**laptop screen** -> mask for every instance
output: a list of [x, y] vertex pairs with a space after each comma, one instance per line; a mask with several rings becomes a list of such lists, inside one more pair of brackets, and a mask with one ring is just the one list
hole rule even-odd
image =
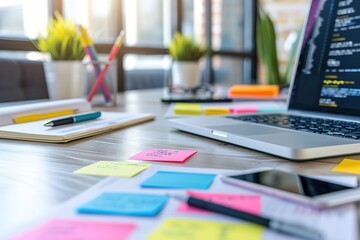
[[289, 109], [306, 110], [354, 115], [360, 115], [360, 0], [312, 0], [307, 23], [304, 33], [301, 51], [290, 98]]

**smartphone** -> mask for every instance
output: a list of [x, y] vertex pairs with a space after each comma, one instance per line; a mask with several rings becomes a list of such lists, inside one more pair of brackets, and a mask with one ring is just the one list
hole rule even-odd
[[327, 208], [354, 202], [360, 200], [360, 188], [353, 187], [340, 184], [321, 179], [300, 174], [293, 173], [271, 169], [254, 169], [250, 170], [244, 171], [239, 174], [234, 173], [221, 176], [221, 180], [226, 183], [257, 191], [284, 199], [306, 204], [318, 208]]

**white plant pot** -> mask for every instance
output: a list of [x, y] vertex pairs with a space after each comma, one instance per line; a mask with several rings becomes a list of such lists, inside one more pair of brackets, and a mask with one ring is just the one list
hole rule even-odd
[[192, 88], [196, 87], [201, 84], [200, 83], [200, 70], [199, 63], [198, 61], [194, 62], [184, 61], [176, 61], [173, 63], [172, 70], [172, 82], [173, 86], [177, 86], [181, 87]]
[[56, 100], [74, 98], [80, 98], [84, 97], [84, 88], [82, 62], [80, 61], [48, 61], [44, 63], [44, 67], [49, 98], [52, 100]]

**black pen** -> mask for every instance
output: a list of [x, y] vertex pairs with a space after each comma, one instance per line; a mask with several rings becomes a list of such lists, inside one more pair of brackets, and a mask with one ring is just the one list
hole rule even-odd
[[168, 196], [179, 200], [185, 202], [190, 206], [196, 207], [218, 213], [230, 216], [250, 222], [261, 225], [273, 230], [290, 235], [296, 236], [305, 239], [317, 240], [322, 239], [321, 234], [316, 230], [311, 228], [296, 224], [292, 223], [288, 223], [280, 220], [272, 219], [259, 216], [228, 207], [208, 201], [186, 195], [172, 194], [167, 194]]
[[44, 126], [51, 127], [59, 126], [69, 124], [86, 121], [92, 120], [100, 117], [101, 116], [101, 112], [91, 112], [87, 113], [79, 114], [64, 118], [53, 120], [44, 124]]

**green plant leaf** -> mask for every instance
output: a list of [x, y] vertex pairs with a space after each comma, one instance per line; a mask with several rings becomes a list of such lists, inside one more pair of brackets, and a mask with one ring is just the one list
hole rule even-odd
[[39, 51], [49, 53], [53, 61], [54, 60], [82, 60], [85, 55], [84, 47], [81, 41], [81, 37], [77, 34], [76, 30], [75, 25], [72, 21], [68, 21], [63, 18], [59, 12], [55, 12], [55, 18], [50, 19], [49, 23], [46, 28], [46, 36], [38, 35], [38, 39], [34, 40], [34, 44]]
[[278, 61], [277, 49], [276, 44], [276, 38], [275, 29], [272, 21], [268, 15], [266, 14], [264, 10], [260, 8], [257, 21], [257, 46], [258, 54], [259, 58], [263, 61], [267, 75], [269, 84], [274, 84], [283, 85], [284, 81], [280, 73]]
[[206, 55], [207, 51], [207, 50], [198, 44], [197, 44], [195, 40], [187, 36], [184, 36], [179, 33], [176, 33], [170, 43], [169, 50], [169, 52], [173, 59], [177, 61], [197, 61], [202, 57]]

